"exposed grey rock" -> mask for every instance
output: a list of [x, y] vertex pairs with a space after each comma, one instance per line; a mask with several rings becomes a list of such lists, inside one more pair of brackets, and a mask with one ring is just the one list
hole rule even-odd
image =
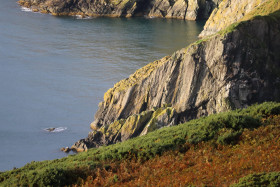
[[185, 0], [179, 0], [175, 2], [174, 5], [169, 7], [167, 11], [167, 13], [165, 17], [168, 18], [172, 18], [185, 19], [186, 15], [186, 11], [188, 7], [188, 6]]

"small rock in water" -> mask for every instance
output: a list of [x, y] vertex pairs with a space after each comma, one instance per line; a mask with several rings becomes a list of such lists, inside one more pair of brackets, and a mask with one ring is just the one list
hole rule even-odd
[[65, 147], [61, 148], [60, 150], [66, 153], [70, 152], [72, 150], [68, 147], [63, 148]]
[[56, 129], [54, 128], [47, 128], [46, 130], [50, 132], [54, 131]]

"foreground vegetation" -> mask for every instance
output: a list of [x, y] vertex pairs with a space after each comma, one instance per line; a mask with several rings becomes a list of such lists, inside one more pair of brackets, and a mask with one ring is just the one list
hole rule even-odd
[[113, 161], [109, 163], [105, 161], [103, 166], [89, 176], [84, 182], [85, 186], [104, 186], [108, 185], [117, 186], [172, 186], [183, 186], [186, 184], [196, 186], [229, 186], [236, 183], [234, 186], [280, 186], [280, 164], [279, 159], [280, 149], [280, 115], [271, 116], [265, 120], [264, 124], [258, 128], [253, 130], [245, 129], [234, 145], [221, 145], [210, 141], [206, 142], [201, 142], [197, 144], [187, 144], [188, 148], [187, 152], [173, 151], [168, 151], [161, 155], [144, 162], [137, 160], [124, 160], [120, 162]]
[[[149, 133], [145, 136], [138, 137], [124, 142], [96, 149], [92, 149], [87, 152], [69, 156], [65, 158], [48, 161], [30, 163], [21, 168], [1, 173], [0, 174], [0, 186], [45, 186], [49, 185], [53, 186], [76, 185], [84, 184], [89, 186], [94, 185], [136, 185], [134, 184], [145, 185], [168, 184], [172, 185], [187, 184], [200, 185], [204, 184], [221, 185], [226, 185], [238, 182], [238, 179], [252, 173], [267, 172], [275, 172], [280, 171], [279, 157], [280, 153], [280, 103], [269, 103], [252, 106], [246, 109], [233, 111], [209, 116], [172, 127], [168, 127]], [[280, 173], [275, 173], [271, 174], [267, 174], [249, 176], [239, 183], [241, 185], [248, 182], [257, 181], [256, 178], [261, 181], [268, 178], [270, 182], [276, 178], [280, 178]], [[280, 185], [279, 180], [275, 182]], [[271, 178], [262, 176], [272, 176]]]

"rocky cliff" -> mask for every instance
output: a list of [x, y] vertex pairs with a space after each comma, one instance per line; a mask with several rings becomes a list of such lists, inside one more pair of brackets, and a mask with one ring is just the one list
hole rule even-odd
[[[91, 147], [110, 144], [125, 140], [165, 126], [177, 124], [195, 118], [236, 108], [242, 108], [257, 102], [280, 100], [280, 52], [280, 2], [272, 0], [268, 0], [277, 11], [268, 10], [269, 16], [254, 16], [257, 12], [252, 13], [250, 19], [230, 26], [223, 31], [199, 41], [171, 55], [147, 65], [137, 71], [128, 78], [117, 83], [104, 94], [104, 101], [99, 104], [99, 108], [95, 116], [95, 120], [91, 125], [92, 130], [87, 138], [76, 142], [71, 148], [75, 150], [84, 151]], [[257, 10], [264, 12], [263, 6]]]
[[50, 13], [53, 15], [79, 15], [84, 17], [87, 16], [97, 16], [120, 17], [145, 16], [151, 17], [172, 18], [192, 20], [201, 19], [207, 19], [210, 15], [213, 9], [217, 7], [218, 3], [222, 0], [20, 0], [19, 3], [22, 6], [31, 8], [34, 11], [39, 11], [43, 13]]

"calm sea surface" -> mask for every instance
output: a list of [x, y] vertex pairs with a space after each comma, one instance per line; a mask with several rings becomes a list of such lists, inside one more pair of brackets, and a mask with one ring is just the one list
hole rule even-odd
[[[16, 167], [20, 167], [33, 160], [38, 161], [63, 157], [67, 155], [59, 150], [62, 146], [70, 146], [76, 141], [87, 136], [89, 130], [89, 125], [93, 120], [98, 104], [102, 99], [104, 92], [120, 80], [127, 77], [137, 69], [148, 63], [166, 56], [196, 40], [199, 33], [202, 29], [204, 22], [137, 18], [131, 19], [111, 18], [78, 19], [74, 17], [57, 17], [24, 11], [17, 5], [16, 0], [0, 0], [0, 129], [0, 142], [1, 146], [0, 157], [0, 172]], [[49, 127], [64, 127], [65, 131], [49, 133], [43, 130]]]

